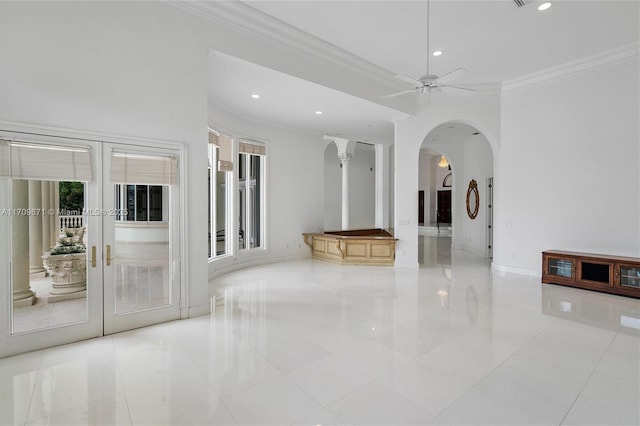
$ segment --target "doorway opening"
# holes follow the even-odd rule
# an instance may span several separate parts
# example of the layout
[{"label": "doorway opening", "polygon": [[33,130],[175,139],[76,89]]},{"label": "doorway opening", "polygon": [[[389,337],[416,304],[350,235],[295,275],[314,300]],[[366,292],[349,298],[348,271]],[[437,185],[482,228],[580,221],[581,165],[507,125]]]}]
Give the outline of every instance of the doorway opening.
[{"label": "doorway opening", "polygon": [[[418,186],[420,191],[418,204],[420,209],[418,217],[424,221],[419,228],[419,236],[449,237],[451,249],[465,250],[485,258],[491,258],[493,249],[493,162],[493,152],[488,140],[480,131],[471,125],[460,122],[450,121],[441,124],[432,129],[425,137],[420,150],[419,161]],[[476,215],[467,215],[466,196],[469,186],[473,181],[482,183],[478,188],[479,209]],[[420,259],[420,252],[429,250],[421,245],[418,250]],[[442,253],[442,244],[436,245]],[[429,258],[427,253],[421,259]]]},{"label": "doorway opening", "polygon": [[452,184],[454,171],[452,166],[443,153],[428,148],[420,150],[419,163],[418,219],[420,235],[443,236],[450,236],[452,231],[452,210],[453,188]]}]

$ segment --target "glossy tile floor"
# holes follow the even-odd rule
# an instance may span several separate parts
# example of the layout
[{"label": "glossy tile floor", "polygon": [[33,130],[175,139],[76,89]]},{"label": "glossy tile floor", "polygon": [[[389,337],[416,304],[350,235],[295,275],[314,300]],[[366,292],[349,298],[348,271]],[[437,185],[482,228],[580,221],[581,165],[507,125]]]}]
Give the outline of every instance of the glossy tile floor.
[{"label": "glossy tile floor", "polygon": [[142,425],[235,424],[287,425],[291,424],[430,425],[556,425],[561,424],[636,425],[640,423],[640,300],[540,284],[537,278],[492,273],[486,261],[464,252],[448,253],[447,241],[428,237],[423,240],[424,267],[416,271],[381,267],[345,267],[311,260],[282,263],[235,272],[215,280],[218,303],[213,315],[165,324],[0,360],[0,424],[138,424]]}]

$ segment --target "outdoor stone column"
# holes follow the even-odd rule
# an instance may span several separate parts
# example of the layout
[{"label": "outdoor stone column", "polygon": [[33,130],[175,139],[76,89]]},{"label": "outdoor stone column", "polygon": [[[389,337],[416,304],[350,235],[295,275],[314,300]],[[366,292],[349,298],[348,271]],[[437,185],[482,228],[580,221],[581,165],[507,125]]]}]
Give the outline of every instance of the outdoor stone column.
[{"label": "outdoor stone column", "polygon": [[53,244],[51,238],[51,228],[50,211],[49,213],[50,205],[50,182],[44,180],[41,184],[42,214],[41,216],[42,230],[42,251],[43,253],[49,250]]},{"label": "outdoor stone column", "polygon": [[[29,266],[29,216],[16,214],[12,218],[12,275],[13,305],[15,308],[29,306],[35,302],[36,296],[34,292],[30,289]],[[15,211],[28,209],[29,205],[29,185],[27,180],[12,180],[12,206]]]},{"label": "outdoor stone column", "polygon": [[28,180],[29,206],[29,214],[28,218],[29,226],[29,253],[30,273],[38,273],[44,271],[42,260],[43,251],[42,249],[43,243],[42,208],[42,188],[41,181],[37,180]]}]

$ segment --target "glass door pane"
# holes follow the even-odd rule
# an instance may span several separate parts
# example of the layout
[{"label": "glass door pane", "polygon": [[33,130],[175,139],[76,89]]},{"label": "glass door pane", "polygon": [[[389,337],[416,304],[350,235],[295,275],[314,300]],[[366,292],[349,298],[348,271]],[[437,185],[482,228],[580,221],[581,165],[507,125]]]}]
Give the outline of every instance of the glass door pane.
[{"label": "glass door pane", "polygon": [[11,221],[12,243],[12,262],[13,310],[12,333],[18,333],[88,321],[87,301],[87,260],[86,239],[88,235],[88,228],[83,216],[85,184],[81,182],[63,182],[43,180],[27,180],[13,179],[12,184],[13,217]]},{"label": "glass door pane", "polygon": [[[12,134],[10,142],[0,141],[11,151],[14,143],[20,150],[20,158],[14,162],[9,176],[0,176],[0,318],[0,357],[94,337],[102,335],[101,271],[97,251],[95,266],[92,260],[93,247],[97,247],[101,231],[100,222],[86,213],[99,205],[97,182],[76,180],[69,176],[69,171],[80,164],[72,162],[69,167],[59,165],[49,168],[40,165],[50,153],[64,165],[65,161],[83,157],[82,166],[87,168],[87,178],[96,167],[95,143],[87,141],[71,142],[30,135],[28,141],[20,141],[22,135]],[[21,167],[12,168],[19,162]],[[0,137],[6,135],[0,130]]]},{"label": "glass door pane", "polygon": [[[176,208],[178,197],[178,186],[174,174],[166,177],[163,170],[175,166],[178,154],[171,151],[156,150],[145,152],[143,148],[137,147],[135,152],[129,152],[127,147],[110,144],[104,148],[104,159],[111,164],[105,164],[104,203],[106,214],[104,220],[105,267],[104,271],[105,287],[105,334],[179,318],[179,281],[177,271],[177,244]],[[135,208],[135,212],[117,210],[118,204]],[[122,174],[118,169],[121,162],[126,162],[126,173]],[[126,194],[127,200],[123,202],[121,194]]]}]

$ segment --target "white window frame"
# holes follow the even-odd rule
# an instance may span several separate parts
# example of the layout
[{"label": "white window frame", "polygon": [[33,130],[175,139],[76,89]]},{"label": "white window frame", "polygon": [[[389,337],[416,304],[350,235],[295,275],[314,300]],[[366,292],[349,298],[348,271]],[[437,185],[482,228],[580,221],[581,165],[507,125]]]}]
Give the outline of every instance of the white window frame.
[{"label": "white window frame", "polygon": [[[210,202],[209,208],[210,210],[210,225],[208,230],[211,234],[211,240],[209,249],[212,253],[209,257],[209,261],[217,260],[231,256],[234,252],[233,238],[228,237],[238,234],[234,229],[232,220],[233,212],[229,210],[233,205],[233,190],[234,172],[225,171],[226,175],[225,189],[224,193],[226,214],[224,227],[225,233],[225,249],[223,254],[217,254],[217,194],[218,176],[217,171],[219,148],[210,144],[208,146],[208,160],[212,168],[208,171],[210,180],[209,186]],[[235,146],[235,137],[226,132],[221,132],[210,126],[209,131],[219,134],[224,134],[232,138]]]},{"label": "white window frame", "polygon": [[[241,257],[268,250],[268,237],[269,233],[267,227],[269,210],[267,205],[268,195],[268,142],[260,139],[244,137],[215,125],[209,125],[209,131],[220,135],[224,135],[232,139],[233,170],[227,173],[225,196],[226,209],[225,228],[225,254],[217,255],[215,236],[216,231],[217,215],[216,203],[217,173],[210,172],[211,181],[208,188],[211,199],[210,206],[211,211],[210,216],[211,225],[208,231],[213,233],[209,250],[212,254],[208,262],[214,262]],[[260,173],[261,189],[259,201],[260,205],[260,246],[252,248],[250,242],[252,219],[245,214],[248,225],[244,230],[245,248],[241,248],[239,240],[240,196],[240,143],[247,143],[261,146],[263,155],[245,153],[243,167],[249,174],[250,155],[260,156]],[[216,171],[219,149],[209,144],[207,157]],[[250,191],[244,191],[244,204],[250,207],[252,203]]]},{"label": "white window frame", "polygon": [[[267,163],[268,153],[261,155],[242,153],[237,150],[236,158],[238,159],[238,165],[236,174],[237,184],[235,193],[237,194],[236,211],[235,217],[239,218],[240,210],[240,191],[242,183],[240,181],[240,154],[245,154],[244,157],[245,164],[243,166],[246,176],[246,180],[244,183],[246,189],[249,180],[250,172],[250,159],[252,155],[260,158],[260,180],[262,185],[260,195],[260,245],[256,247],[252,247],[249,238],[252,234],[252,221],[249,212],[253,213],[251,191],[244,190],[244,202],[246,207],[245,222],[245,248],[240,248],[238,242],[238,254],[260,251],[264,251],[268,248],[266,227],[267,221],[267,207],[266,203],[267,197]],[[263,142],[256,142],[252,139],[243,138],[238,141],[246,141],[252,143],[256,143],[263,146],[266,153],[266,144]]]}]

